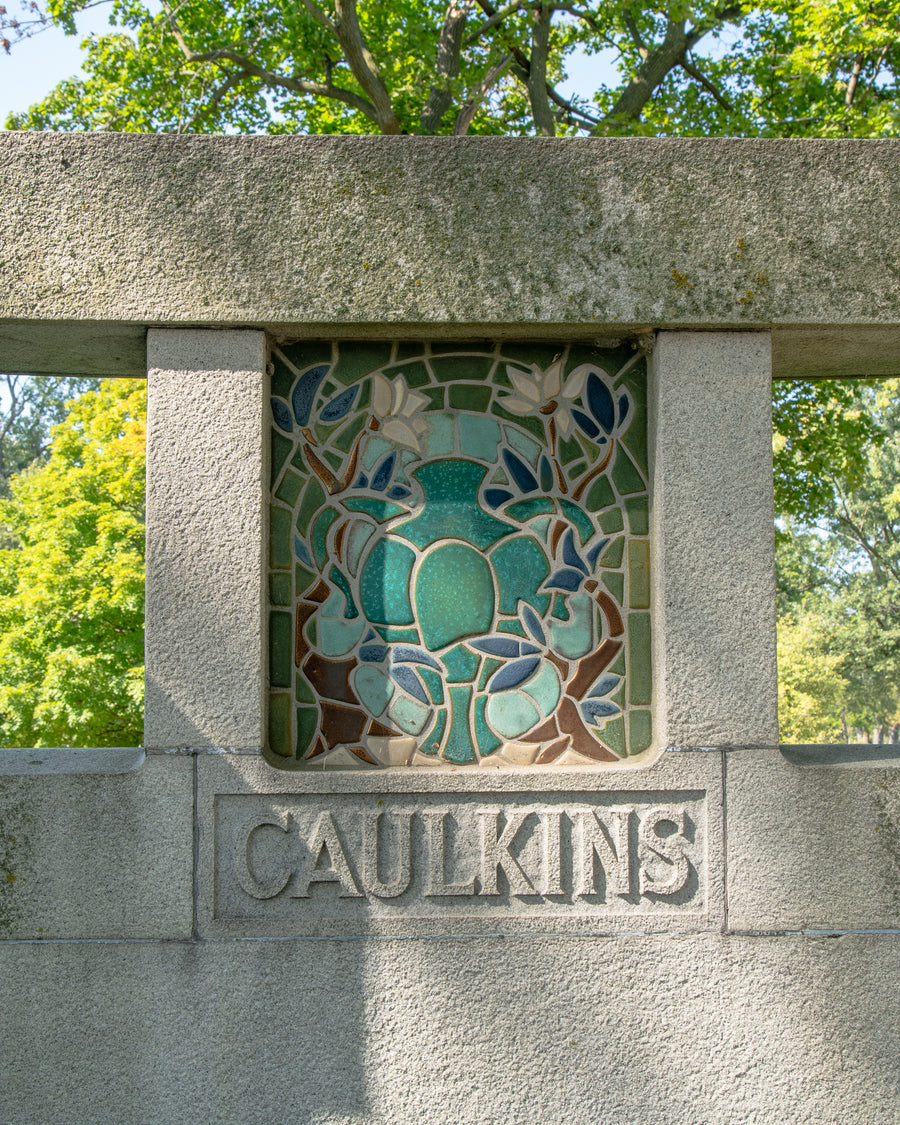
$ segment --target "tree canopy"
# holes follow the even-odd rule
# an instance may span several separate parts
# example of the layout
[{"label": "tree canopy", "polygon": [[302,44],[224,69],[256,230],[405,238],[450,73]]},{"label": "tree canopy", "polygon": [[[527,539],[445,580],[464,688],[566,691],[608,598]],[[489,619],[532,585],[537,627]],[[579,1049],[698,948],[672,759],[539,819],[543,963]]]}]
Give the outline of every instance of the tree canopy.
[{"label": "tree canopy", "polygon": [[[469,0],[185,0],[110,0],[111,33],[86,39],[85,77],[64,81],[35,107],[8,120],[9,128],[43,129],[202,132],[614,135],[876,136],[897,134],[900,0],[783,0],[762,6],[704,0],[663,4]],[[20,12],[0,7],[0,45],[10,51],[17,41],[54,24],[75,35],[79,16],[97,0],[19,0]],[[614,60],[617,78],[570,98],[560,92],[575,53]]]},{"label": "tree canopy", "polygon": [[65,421],[54,428],[49,459],[11,477],[9,497],[0,501],[0,746],[135,745],[141,742],[143,687],[144,485],[145,384],[141,381],[114,379],[72,401]]}]

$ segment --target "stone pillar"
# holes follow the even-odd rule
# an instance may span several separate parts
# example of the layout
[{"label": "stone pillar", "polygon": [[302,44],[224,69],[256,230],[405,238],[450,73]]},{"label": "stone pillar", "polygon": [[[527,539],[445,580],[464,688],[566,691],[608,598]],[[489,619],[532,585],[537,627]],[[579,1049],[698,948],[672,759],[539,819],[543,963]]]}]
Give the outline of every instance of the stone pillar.
[{"label": "stone pillar", "polygon": [[776,668],[770,336],[760,333],[661,332],[652,361],[651,430],[653,435],[651,537],[654,553],[654,670],[657,730],[663,746],[757,746],[777,743],[777,683]]},{"label": "stone pillar", "polygon": [[264,739],[263,566],[265,534],[263,494],[264,478],[263,413],[266,355],[264,334],[258,331],[152,330],[147,334],[148,374],[145,746],[149,749],[214,746],[236,749],[261,749]]}]

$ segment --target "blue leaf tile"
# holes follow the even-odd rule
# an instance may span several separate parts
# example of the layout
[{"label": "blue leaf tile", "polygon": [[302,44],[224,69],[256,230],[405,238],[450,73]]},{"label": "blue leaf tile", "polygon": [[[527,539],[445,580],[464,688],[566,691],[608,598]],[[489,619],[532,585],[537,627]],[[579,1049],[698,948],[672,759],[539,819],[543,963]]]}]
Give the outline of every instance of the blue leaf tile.
[{"label": "blue leaf tile", "polygon": [[619,423],[620,427],[623,424],[628,414],[630,407],[630,401],[627,395],[623,393],[620,397],[618,405]]},{"label": "blue leaf tile", "polygon": [[545,492],[549,492],[553,484],[553,476],[550,464],[546,456],[542,456],[540,463],[540,481],[541,489]]},{"label": "blue leaf tile", "polygon": [[391,665],[390,674],[395,681],[411,695],[426,704],[431,704],[426,694],[424,687],[418,677],[412,669],[403,665]]},{"label": "blue leaf tile", "polygon": [[534,637],[542,644],[546,644],[546,638],[539,619],[534,611],[527,605],[523,607],[522,615],[525,625]]},{"label": "blue leaf tile", "polygon": [[360,660],[367,662],[381,662],[385,660],[388,654],[388,647],[381,645],[365,645],[360,648]]},{"label": "blue leaf tile", "polygon": [[606,385],[593,371],[588,377],[586,388],[586,399],[591,413],[604,431],[608,434],[612,432],[615,422],[615,407],[611,392]]},{"label": "blue leaf tile", "polygon": [[396,460],[396,452],[392,452],[385,457],[372,475],[371,488],[375,491],[382,491],[386,488],[392,477]]},{"label": "blue leaf tile", "polygon": [[517,660],[505,665],[498,670],[487,685],[487,690],[492,693],[511,689],[526,680],[537,668],[540,663],[540,658],[532,656]]},{"label": "blue leaf tile", "polygon": [[620,708],[615,704],[609,701],[589,700],[580,705],[583,714],[588,721],[594,721],[600,718],[607,718],[620,712]]},{"label": "blue leaf tile", "polygon": [[575,592],[579,587],[584,577],[582,573],[573,569],[564,568],[552,574],[543,587],[547,589],[561,589]]},{"label": "blue leaf tile", "polygon": [[597,559],[599,555],[609,542],[609,538],[605,538],[593,547],[587,552],[587,560],[590,567],[593,570],[596,564]]},{"label": "blue leaf tile", "polygon": [[621,681],[621,677],[614,674],[609,674],[602,677],[593,687],[588,694],[589,699],[608,695],[611,692],[618,686]]},{"label": "blue leaf tile", "polygon": [[307,547],[299,537],[294,537],[294,552],[297,558],[308,567],[312,567],[313,563]]},{"label": "blue leaf tile", "polygon": [[286,404],[280,399],[273,397],[271,400],[271,407],[274,420],[278,427],[288,433],[292,432],[293,424],[290,412]]},{"label": "blue leaf tile", "polygon": [[588,573],[587,567],[575,549],[573,532],[570,528],[565,534],[563,540],[563,561],[569,566],[574,567],[582,571],[585,577]]},{"label": "blue leaf tile", "polygon": [[345,417],[351,408],[359,389],[358,384],[349,388],[331,400],[322,410],[320,414],[320,420],[324,422],[333,422]]},{"label": "blue leaf tile", "polygon": [[396,485],[388,490],[387,494],[391,499],[398,500],[404,499],[410,496],[410,490],[400,485]]},{"label": "blue leaf tile", "polygon": [[292,396],[292,404],[294,415],[299,426],[305,427],[308,422],[314,398],[319,385],[329,369],[329,365],[319,365],[308,370],[300,379],[294,389]]},{"label": "blue leaf tile", "polygon": [[441,672],[441,667],[434,658],[422,649],[401,645],[396,645],[392,652],[392,661],[396,663],[417,663],[427,665]]},{"label": "blue leaf tile", "polygon": [[496,636],[468,642],[471,647],[494,656],[507,657],[517,657],[519,653],[519,642],[513,638]]},{"label": "blue leaf tile", "polygon": [[503,453],[503,458],[515,484],[523,492],[531,492],[537,490],[538,482],[534,475],[525,463],[511,451],[504,448]]},{"label": "blue leaf tile", "polygon": [[360,473],[355,483],[354,488],[364,488],[368,487],[368,478],[365,473]]},{"label": "blue leaf tile", "polygon": [[485,499],[489,507],[494,510],[512,498],[513,494],[505,490],[496,488],[489,488],[485,490]]},{"label": "blue leaf tile", "polygon": [[572,414],[573,418],[586,435],[593,440],[597,438],[600,432],[598,426],[585,414],[581,410],[573,409]]}]

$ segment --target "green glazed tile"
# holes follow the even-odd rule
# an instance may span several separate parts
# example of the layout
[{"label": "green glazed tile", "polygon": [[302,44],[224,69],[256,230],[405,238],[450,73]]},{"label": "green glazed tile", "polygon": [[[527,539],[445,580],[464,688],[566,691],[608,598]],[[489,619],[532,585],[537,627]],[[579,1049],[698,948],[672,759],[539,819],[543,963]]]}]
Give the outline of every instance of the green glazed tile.
[{"label": "green glazed tile", "polygon": [[504,427],[508,443],[523,459],[529,463],[532,468],[536,468],[540,456],[543,451],[543,445],[536,442],[522,432],[515,426]]},{"label": "green glazed tile", "polygon": [[395,683],[382,669],[370,664],[359,664],[353,672],[353,686],[356,693],[365,708],[375,717],[381,716],[387,707],[396,689]]},{"label": "green glazed tile", "polygon": [[620,537],[613,540],[600,558],[600,563],[601,567],[616,568],[621,567],[624,551],[625,540],[624,537]]},{"label": "green glazed tile", "polygon": [[390,363],[392,346],[389,342],[373,342],[367,343],[341,342],[338,360],[331,374],[344,385],[348,385],[367,373],[378,370]]},{"label": "green glazed tile", "polygon": [[619,492],[624,495],[644,491],[646,487],[643,479],[631,460],[624,448],[620,445],[615,456],[615,461],[612,473],[613,480]]},{"label": "green glazed tile", "polygon": [[297,702],[312,704],[316,702],[315,695],[311,686],[303,675],[298,672],[295,678],[295,698]]},{"label": "green glazed tile", "polygon": [[335,393],[338,389],[337,385],[328,378],[320,387],[319,392],[323,397],[328,397]]},{"label": "green glazed tile", "polygon": [[[303,373],[312,366],[332,365],[334,348],[330,341],[304,341],[283,346],[279,348],[296,369]],[[277,372],[280,361],[276,353],[273,357]]]},{"label": "green glazed tile", "polygon": [[403,378],[409,387],[416,388],[426,385],[432,380],[425,363],[420,360],[415,362],[407,362],[400,365],[394,365],[384,371],[385,376],[389,379],[399,376]]},{"label": "green glazed tile", "polygon": [[487,700],[483,697],[478,697],[475,702],[474,723],[475,733],[479,754],[483,757],[495,752],[502,744],[502,740],[498,738],[488,726],[485,717],[485,708]]},{"label": "green glazed tile", "polygon": [[463,355],[436,357],[431,359],[431,365],[437,379],[441,382],[451,382],[457,380],[485,380],[488,376],[495,361],[493,356],[463,354]]},{"label": "green glazed tile", "polygon": [[570,482],[574,482],[580,479],[582,475],[586,472],[588,466],[586,462],[582,460],[576,464],[569,466],[566,470],[567,475]]},{"label": "green glazed tile", "polygon": [[569,615],[565,598],[560,594],[555,594],[554,597],[552,617],[557,620],[564,621],[569,620]]},{"label": "green glazed tile", "polygon": [[309,483],[304,493],[297,516],[296,525],[301,534],[305,534],[313,516],[325,503],[325,493],[317,478],[312,478]]},{"label": "green glazed tile", "polygon": [[580,508],[570,501],[560,498],[559,503],[562,513],[578,530],[582,545],[594,534],[595,528],[591,521]]},{"label": "green glazed tile", "polygon": [[417,735],[424,729],[430,714],[430,709],[426,706],[408,696],[397,692],[393,697],[387,708],[388,717],[406,733],[412,735]]},{"label": "green glazed tile", "polygon": [[317,576],[311,571],[297,563],[294,569],[295,588],[298,598],[312,585],[313,581]]},{"label": "green glazed tile", "polygon": [[609,480],[605,475],[601,475],[589,486],[585,500],[585,505],[589,511],[593,512],[610,507],[616,503],[616,498]]},{"label": "green glazed tile", "polygon": [[274,486],[280,472],[291,453],[293,449],[293,442],[278,432],[272,429],[271,436],[270,486]]},{"label": "green glazed tile", "polygon": [[393,363],[398,363],[413,358],[419,358],[425,354],[427,346],[424,342],[418,341],[400,341],[397,345],[395,354],[393,358]]},{"label": "green glazed tile", "polygon": [[300,759],[312,743],[318,729],[318,710],[313,707],[296,707],[296,756]]},{"label": "green glazed tile", "polygon": [[437,388],[423,388],[421,392],[428,400],[428,405],[423,408],[424,412],[443,411],[445,408],[445,387]]},{"label": "green glazed tile", "polygon": [[394,628],[383,626],[378,626],[376,630],[381,637],[388,643],[411,643],[417,645],[421,643],[421,639],[417,630],[411,629]]},{"label": "green glazed tile", "polygon": [[602,581],[615,600],[620,606],[624,605],[624,575],[620,572],[610,572],[602,575]]},{"label": "green glazed tile", "polygon": [[568,597],[567,602],[569,617],[568,621],[559,621],[554,618],[550,621],[549,625],[554,651],[567,660],[576,660],[586,655],[593,647],[593,600],[586,594],[573,594]]},{"label": "green glazed tile", "polygon": [[650,575],[649,542],[644,539],[634,539],[629,541],[628,548],[629,592],[629,606],[633,609],[647,609],[650,605]]},{"label": "green glazed tile", "polygon": [[355,603],[353,593],[345,577],[336,567],[332,567],[329,576],[330,581],[341,590],[344,596],[345,602],[345,607],[343,611],[343,616],[348,619],[354,619],[358,617],[359,613]]},{"label": "green glazed tile", "polygon": [[527,636],[524,626],[517,620],[510,621],[508,620],[502,620],[498,622],[497,629],[498,632],[508,633],[523,637]]},{"label": "green glazed tile", "polygon": [[289,568],[293,561],[291,538],[292,534],[291,521],[292,513],[285,509],[271,504],[270,509],[270,548],[269,557],[271,566],[278,569]]},{"label": "green glazed tile", "polygon": [[621,757],[625,757],[627,753],[625,742],[625,723],[624,718],[620,717],[608,721],[599,733],[599,738],[608,748]]},{"label": "green glazed tile", "polygon": [[496,460],[500,436],[500,429],[499,424],[487,417],[465,418],[459,429],[460,449],[463,456],[473,456],[485,461],[492,462]]},{"label": "green glazed tile", "polygon": [[541,716],[534,702],[516,691],[494,693],[488,699],[486,715],[493,729],[506,739],[514,739],[526,733],[541,721]]},{"label": "green glazed tile", "polygon": [[337,510],[332,507],[328,507],[317,516],[312,526],[311,537],[311,543],[313,555],[317,564],[320,569],[324,566],[327,556],[326,540],[328,531],[331,525],[338,516]]},{"label": "green glazed tile", "polygon": [[422,550],[434,543],[446,539],[448,526],[452,526],[454,535],[481,549],[486,548],[512,532],[510,525],[484,511],[473,502],[487,470],[476,463],[454,459],[423,463],[412,474],[425,493],[425,503],[419,515],[403,523],[399,533]]},{"label": "green glazed tile", "polygon": [[629,702],[634,705],[649,705],[651,701],[651,662],[650,639],[650,615],[646,613],[630,612],[627,619],[628,635],[628,655]]},{"label": "green glazed tile", "polygon": [[279,606],[289,606],[292,602],[292,587],[290,574],[282,573],[269,573],[269,599],[271,604]]},{"label": "green glazed tile", "polygon": [[370,436],[365,444],[362,460],[362,466],[367,472],[372,470],[377,462],[394,450],[394,446],[389,442],[382,438],[375,436]]},{"label": "green glazed tile", "polygon": [[482,412],[486,410],[491,400],[491,387],[482,385],[480,386],[469,383],[450,384],[449,391],[449,404],[451,409],[467,410],[475,412]]},{"label": "green glazed tile", "polygon": [[490,554],[490,561],[499,586],[499,610],[501,614],[516,615],[520,599],[532,606],[542,615],[549,605],[550,595],[537,592],[550,574],[546,555],[535,539],[525,535],[519,535],[502,541]]},{"label": "green glazed tile", "polygon": [[431,432],[425,437],[424,442],[428,454],[432,457],[439,457],[451,455],[454,451],[455,438],[454,427],[454,419],[447,415],[431,415],[428,420],[431,425]]},{"label": "green glazed tile", "polygon": [[562,464],[566,465],[574,460],[583,456],[583,452],[574,437],[570,437],[558,443],[558,458]]},{"label": "green glazed tile", "polygon": [[268,698],[268,744],[271,751],[276,754],[283,757],[290,757],[292,752],[291,739],[291,713],[292,703],[290,693],[271,693]]},{"label": "green glazed tile", "polygon": [[633,710],[628,714],[629,724],[629,753],[633,755],[641,752],[649,747],[652,741],[652,718],[649,710]]},{"label": "green glazed tile", "polygon": [[418,666],[417,670],[425,685],[432,702],[437,705],[442,704],[444,700],[443,682],[440,676],[435,670],[426,667]]},{"label": "green glazed tile", "polygon": [[433,755],[438,753],[445,733],[447,721],[447,713],[446,708],[439,708],[435,715],[434,725],[418,748],[422,753]]},{"label": "green glazed tile", "polygon": [[446,652],[440,659],[447,669],[446,679],[448,683],[471,683],[477,675],[479,664],[479,658],[462,644],[458,644]]},{"label": "green glazed tile", "polygon": [[281,500],[293,508],[304,485],[306,483],[305,478],[289,469],[285,474],[275,494],[277,498]]},{"label": "green glazed tile", "polygon": [[626,377],[625,386],[632,400],[632,414],[630,424],[624,435],[623,440],[632,454],[636,463],[646,475],[648,468],[647,415],[646,402],[646,378],[645,371],[635,369]]},{"label": "green glazed tile", "polygon": [[318,645],[318,635],[317,622],[315,618],[311,618],[308,622],[305,628],[306,635],[310,644],[314,646]]},{"label": "green glazed tile", "polygon": [[623,649],[609,667],[608,672],[622,676],[626,676],[626,659],[625,652]]},{"label": "green glazed tile", "polygon": [[360,579],[360,595],[363,613],[370,622],[391,625],[411,625],[414,620],[409,593],[410,578],[415,558],[414,552],[404,544],[392,539],[380,539],[375,544],[365,564]]},{"label": "green glazed tile", "polygon": [[649,531],[649,506],[647,497],[633,497],[625,500],[625,504],[631,535],[647,535]]},{"label": "green glazed tile", "polygon": [[404,513],[406,509],[390,501],[377,499],[363,496],[364,497],[350,497],[343,500],[343,506],[349,511],[365,513],[371,516],[378,522],[384,522],[393,517]]},{"label": "green glazed tile", "polygon": [[469,723],[471,708],[472,689],[468,687],[450,687],[450,726],[443,749],[443,756],[449,761],[459,764],[475,761],[475,753]]},{"label": "green glazed tile", "polygon": [[296,376],[277,355],[273,354],[271,358],[274,369],[270,385],[270,394],[289,400],[291,392]]},{"label": "green glazed tile", "polygon": [[522,417],[513,414],[502,407],[499,403],[495,402],[491,407],[491,413],[504,420],[514,423],[532,433],[542,445],[546,442],[546,433],[543,421],[539,418],[526,416]]},{"label": "green glazed tile", "polygon": [[548,497],[537,497],[512,504],[504,511],[511,519],[523,522],[538,514],[550,514],[556,512],[553,503]]},{"label": "green glazed tile", "polygon": [[557,674],[552,664],[548,661],[544,661],[537,674],[522,687],[522,691],[533,699],[543,717],[549,716],[555,709],[559,701],[561,693],[561,688]]},{"label": "green glazed tile", "polygon": [[367,411],[371,402],[371,394],[372,382],[368,378],[362,385],[359,395],[354,404],[354,409],[361,411]]},{"label": "green glazed tile", "polygon": [[420,563],[415,582],[415,600],[418,624],[426,647],[433,652],[467,637],[482,635],[490,631],[494,616],[495,600],[494,582],[491,570],[482,553],[462,543],[446,542],[433,548]]},{"label": "green glazed tile", "polygon": [[350,420],[337,435],[333,442],[334,447],[346,453],[350,451],[355,440],[360,431],[366,423],[367,419],[366,415],[361,413],[359,416]]},{"label": "green glazed tile", "polygon": [[609,534],[624,530],[624,525],[621,511],[617,508],[612,508],[601,514],[598,519],[601,528],[604,533]]},{"label": "green glazed tile", "polygon": [[481,672],[478,679],[477,688],[480,692],[484,690],[488,681],[493,674],[503,663],[501,660],[493,658],[487,658],[484,662]]},{"label": "green glazed tile", "polygon": [[335,472],[339,472],[343,467],[344,459],[338,453],[325,449],[322,454],[322,458],[329,463]]}]

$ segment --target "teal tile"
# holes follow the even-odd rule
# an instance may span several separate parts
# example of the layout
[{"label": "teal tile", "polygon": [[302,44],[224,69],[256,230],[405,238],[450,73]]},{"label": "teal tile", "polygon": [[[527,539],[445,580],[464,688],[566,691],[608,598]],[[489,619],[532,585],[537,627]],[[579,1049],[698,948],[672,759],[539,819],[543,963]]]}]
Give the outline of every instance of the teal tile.
[{"label": "teal tile", "polygon": [[414,620],[409,591],[410,578],[415,558],[414,552],[404,544],[392,539],[381,539],[376,542],[367,559],[360,578],[360,595],[363,613],[370,622],[391,625],[411,625]]},{"label": "teal tile", "polygon": [[505,739],[515,739],[526,733],[540,722],[541,716],[535,703],[525,696],[515,691],[495,693],[489,697],[486,710],[486,716],[492,727]]},{"label": "teal tile", "polygon": [[500,427],[498,423],[487,417],[466,418],[464,423],[459,428],[460,449],[463,456],[471,456],[487,462],[496,462],[500,437]]},{"label": "teal tile", "polygon": [[499,587],[499,610],[502,614],[517,615],[519,610],[518,602],[522,600],[535,608],[542,616],[549,604],[550,594],[538,592],[550,573],[547,557],[544,551],[536,540],[526,535],[519,535],[501,542],[491,553],[490,559]]},{"label": "teal tile", "polygon": [[480,552],[462,543],[448,542],[433,548],[420,563],[415,580],[415,600],[417,620],[426,647],[432,652],[467,637],[482,635],[491,631],[495,610],[495,589],[490,567]]},{"label": "teal tile", "polygon": [[361,664],[356,667],[353,677],[353,686],[361,702],[371,715],[377,717],[381,716],[387,707],[396,689],[395,684],[387,674],[377,666],[370,664]]},{"label": "teal tile", "polygon": [[561,498],[559,502],[562,513],[578,530],[582,545],[595,534],[595,528],[590,518],[576,505],[570,501]]},{"label": "teal tile", "polygon": [[317,516],[312,526],[310,539],[313,556],[319,568],[324,567],[327,557],[327,550],[326,543],[328,531],[333,523],[338,517],[338,511],[332,507],[328,507]]},{"label": "teal tile", "polygon": [[472,734],[469,725],[471,711],[472,687],[450,687],[450,724],[443,750],[443,755],[448,761],[458,764],[464,764],[476,760]]},{"label": "teal tile", "polygon": [[483,757],[490,755],[502,745],[502,740],[491,731],[485,719],[485,707],[487,702],[485,697],[480,697],[475,700],[474,727],[479,754]]},{"label": "teal tile", "polygon": [[441,661],[447,669],[447,683],[470,683],[474,681],[478,671],[480,658],[460,643],[442,655]]},{"label": "teal tile", "polygon": [[531,697],[538,707],[540,714],[544,717],[548,717],[557,707],[561,693],[561,687],[557,673],[552,664],[545,660],[535,676],[522,686],[522,691]]},{"label": "teal tile", "polygon": [[431,713],[429,707],[406,695],[396,692],[388,705],[387,712],[390,720],[406,733],[412,735],[417,735],[424,729]]},{"label": "teal tile", "polygon": [[447,713],[446,708],[440,708],[436,713],[433,726],[419,746],[420,751],[427,754],[433,755],[438,753],[445,734],[447,722]]},{"label": "teal tile", "polygon": [[425,438],[425,445],[428,455],[432,457],[440,457],[452,455],[454,451],[455,440],[454,419],[447,415],[440,415],[432,414],[427,418],[432,428],[430,433]]},{"label": "teal tile", "polygon": [[509,425],[504,427],[508,444],[528,462],[532,468],[536,468],[540,456],[544,449],[543,443],[539,443],[520,431],[516,426]]},{"label": "teal tile", "polygon": [[568,621],[551,620],[549,626],[553,644],[553,651],[567,660],[576,660],[586,655],[594,647],[593,638],[594,634],[593,621],[593,601],[587,594],[573,594],[567,598]]}]

